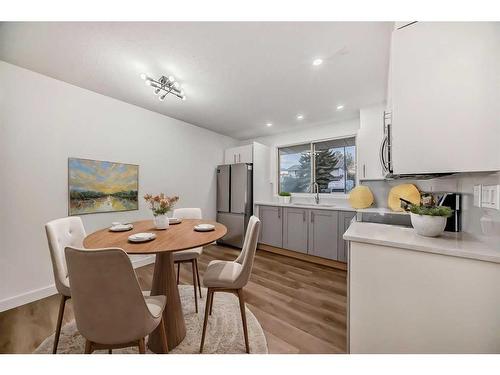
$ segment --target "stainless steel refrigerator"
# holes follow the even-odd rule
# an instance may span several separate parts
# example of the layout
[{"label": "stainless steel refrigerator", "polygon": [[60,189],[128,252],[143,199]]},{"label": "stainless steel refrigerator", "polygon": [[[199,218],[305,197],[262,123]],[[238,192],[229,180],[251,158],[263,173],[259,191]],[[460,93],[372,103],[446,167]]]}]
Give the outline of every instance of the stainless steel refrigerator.
[{"label": "stainless steel refrigerator", "polygon": [[221,165],[217,167],[217,221],[223,224],[228,228],[228,234],[217,242],[241,248],[243,244],[246,229],[249,219],[253,213],[253,169],[252,164],[242,163],[229,165]]}]

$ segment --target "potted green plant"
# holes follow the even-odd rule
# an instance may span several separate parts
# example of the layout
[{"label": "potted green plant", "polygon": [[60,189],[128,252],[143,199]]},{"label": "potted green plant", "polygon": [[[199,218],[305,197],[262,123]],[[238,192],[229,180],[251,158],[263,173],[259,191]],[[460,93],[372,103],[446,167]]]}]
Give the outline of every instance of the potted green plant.
[{"label": "potted green plant", "polygon": [[411,222],[417,234],[428,237],[436,237],[442,234],[446,226],[447,218],[451,216],[453,212],[451,208],[444,206],[424,206],[410,205],[409,209],[411,217]]},{"label": "potted green plant", "polygon": [[279,202],[285,204],[289,204],[291,199],[291,194],[288,192],[279,192]]}]

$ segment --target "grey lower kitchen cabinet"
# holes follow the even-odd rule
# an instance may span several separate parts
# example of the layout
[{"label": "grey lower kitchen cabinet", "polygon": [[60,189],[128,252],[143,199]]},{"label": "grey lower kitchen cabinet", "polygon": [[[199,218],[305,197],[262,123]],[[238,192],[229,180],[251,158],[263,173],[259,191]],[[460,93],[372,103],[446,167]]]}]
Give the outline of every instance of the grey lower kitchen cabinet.
[{"label": "grey lower kitchen cabinet", "polygon": [[343,240],[343,235],[349,227],[352,220],[356,214],[355,212],[343,211],[339,211],[338,235],[338,247],[337,245],[338,253],[338,260],[343,262],[347,262],[347,253],[348,241]]},{"label": "grey lower kitchen cabinet", "polygon": [[308,253],[308,218],[309,214],[307,209],[285,207],[284,209],[283,222],[283,248],[294,251],[304,253]]},{"label": "grey lower kitchen cabinet", "polygon": [[283,208],[274,206],[259,206],[259,218],[262,222],[260,234],[260,243],[276,247],[283,248],[283,221],[282,212]]},{"label": "grey lower kitchen cabinet", "polygon": [[338,260],[338,236],[339,212],[330,210],[310,210],[308,251],[308,254],[334,260]]},{"label": "grey lower kitchen cabinet", "polygon": [[258,205],[259,217],[262,223],[259,243],[301,253],[343,262],[347,262],[347,242],[343,240],[343,234],[348,228],[352,219],[357,214],[353,211],[346,211],[305,208]]}]

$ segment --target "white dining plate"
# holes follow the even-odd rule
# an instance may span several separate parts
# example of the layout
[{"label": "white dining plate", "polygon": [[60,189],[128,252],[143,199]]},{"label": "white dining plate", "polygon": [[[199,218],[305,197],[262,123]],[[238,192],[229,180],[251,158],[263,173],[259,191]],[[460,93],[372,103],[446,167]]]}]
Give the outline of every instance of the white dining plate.
[{"label": "white dining plate", "polygon": [[182,222],[182,219],[173,217],[171,218],[169,218],[169,224],[178,224]]},{"label": "white dining plate", "polygon": [[133,225],[131,224],[126,224],[128,225],[122,224],[118,224],[109,228],[110,231],[114,232],[118,232],[127,231],[133,229]]},{"label": "white dining plate", "polygon": [[196,225],[194,228],[195,231],[205,232],[207,231],[211,231],[215,229],[215,226],[211,224],[198,224],[200,225]]},{"label": "white dining plate", "polygon": [[152,233],[137,233],[128,237],[128,240],[132,242],[144,242],[152,240],[156,238],[156,234]]}]

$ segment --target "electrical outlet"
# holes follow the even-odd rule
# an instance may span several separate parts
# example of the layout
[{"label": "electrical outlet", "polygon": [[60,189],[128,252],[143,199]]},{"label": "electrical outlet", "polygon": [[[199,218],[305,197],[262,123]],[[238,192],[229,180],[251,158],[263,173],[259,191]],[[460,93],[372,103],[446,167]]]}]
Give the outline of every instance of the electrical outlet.
[{"label": "electrical outlet", "polygon": [[476,207],[481,207],[482,195],[482,185],[474,185],[473,190],[473,205]]},{"label": "electrical outlet", "polygon": [[482,185],[481,202],[481,207],[488,208],[500,210],[500,185]]}]

